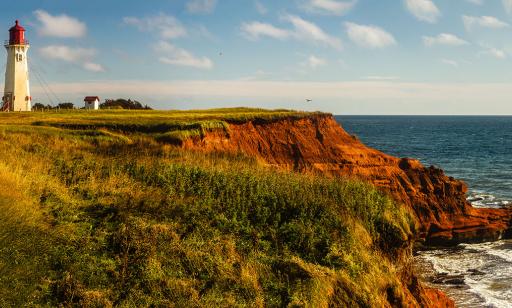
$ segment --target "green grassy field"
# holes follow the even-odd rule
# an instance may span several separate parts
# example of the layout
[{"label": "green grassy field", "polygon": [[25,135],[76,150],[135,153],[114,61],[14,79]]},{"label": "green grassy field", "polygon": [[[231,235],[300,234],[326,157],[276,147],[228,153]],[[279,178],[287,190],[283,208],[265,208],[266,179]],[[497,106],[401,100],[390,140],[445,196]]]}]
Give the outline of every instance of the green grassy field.
[{"label": "green grassy field", "polygon": [[309,113],[244,109],[220,109],[207,111],[139,112],[120,111],[0,114],[0,306],[78,306],[95,307],[114,306],[131,307],[152,306],[201,307],[314,306],[341,305],[375,307],[393,299],[399,302],[403,297],[392,256],[412,234],[414,222],[410,213],[367,184],[352,181],[276,171],[245,155],[193,152],[159,141],[163,134],[179,134],[196,129],[225,128],[227,123],[250,120],[273,121],[283,117],[296,118],[310,115]]},{"label": "green grassy field", "polygon": [[220,109],[177,111],[164,111],[142,110],[138,111],[118,110],[98,110],[94,111],[86,110],[53,110],[44,112],[20,113],[0,113],[0,125],[27,125],[53,127],[77,130],[90,130],[91,135],[101,130],[106,130],[128,134],[145,134],[169,143],[179,143],[187,138],[201,136],[207,131],[226,128],[229,123],[243,123],[247,121],[257,121],[261,123],[270,122],[285,118],[298,119],[309,116],[324,114],[319,112],[306,112],[283,110],[271,110],[247,108],[226,108]]},{"label": "green grassy field", "polygon": [[309,112],[285,110],[272,110],[248,108],[222,108],[220,109],[196,110],[178,111],[180,110],[168,111],[142,110],[138,111],[122,110],[53,110],[44,112],[16,113],[0,113],[0,123],[5,124],[44,124],[65,125],[63,124],[100,125],[126,124],[137,125],[181,125],[191,123],[206,123],[210,121],[244,122],[250,120],[271,121],[287,117],[290,118],[301,118],[316,114],[324,114],[320,112]]}]

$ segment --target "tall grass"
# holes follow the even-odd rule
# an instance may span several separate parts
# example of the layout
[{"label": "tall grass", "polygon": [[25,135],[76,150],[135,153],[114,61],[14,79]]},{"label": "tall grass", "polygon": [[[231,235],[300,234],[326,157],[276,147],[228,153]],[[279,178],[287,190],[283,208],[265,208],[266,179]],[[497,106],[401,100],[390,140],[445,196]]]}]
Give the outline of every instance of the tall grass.
[{"label": "tall grass", "polygon": [[47,112],[13,113],[0,113],[0,123],[9,124],[71,125],[73,124],[94,126],[123,124],[136,126],[145,124],[184,125],[188,123],[198,123],[211,121],[242,122],[251,121],[270,122],[285,118],[294,119],[298,119],[314,115],[320,115],[325,114],[320,112],[310,112],[283,110],[271,110],[248,108],[223,108],[219,109],[197,110],[178,111],[180,110],[168,111],[142,110],[137,111],[121,110],[66,110]]},{"label": "tall grass", "polygon": [[262,166],[254,159],[242,155],[188,152],[159,142],[152,136],[92,129],[79,131],[21,124],[4,124],[0,129],[0,179],[4,188],[0,195],[0,306],[42,305],[119,306],[133,307],[148,306],[206,307],[219,306],[318,306],[339,305],[372,307],[384,305],[388,300],[390,290],[398,300],[403,299],[391,255],[410,238],[414,223],[408,211],[365,183],[275,171]]}]

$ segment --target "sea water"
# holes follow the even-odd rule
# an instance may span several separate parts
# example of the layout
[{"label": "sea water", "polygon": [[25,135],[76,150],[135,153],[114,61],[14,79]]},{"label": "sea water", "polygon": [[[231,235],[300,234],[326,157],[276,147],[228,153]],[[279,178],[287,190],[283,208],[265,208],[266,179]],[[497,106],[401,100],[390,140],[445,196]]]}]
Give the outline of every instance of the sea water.
[{"label": "sea water", "polygon": [[[434,165],[445,170],[446,174],[464,180],[469,186],[468,200],[476,207],[499,207],[512,206],[512,117],[496,116],[336,116],[337,121],[350,133],[357,136],[363,143],[393,156],[417,158],[425,165]],[[417,272],[431,285],[447,292],[456,302],[458,307],[512,307],[512,241],[508,240],[490,243],[458,245],[452,248],[419,252],[416,258]]]}]

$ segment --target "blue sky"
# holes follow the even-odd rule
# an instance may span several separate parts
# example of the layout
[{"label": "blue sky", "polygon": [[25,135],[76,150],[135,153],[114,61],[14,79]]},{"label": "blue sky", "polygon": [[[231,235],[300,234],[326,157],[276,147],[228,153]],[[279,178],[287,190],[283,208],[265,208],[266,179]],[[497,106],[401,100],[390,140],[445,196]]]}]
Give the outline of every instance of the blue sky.
[{"label": "blue sky", "polygon": [[159,109],[180,109],[234,106],[249,106],[327,111],[338,114],[512,114],[512,0],[279,0],[192,0],[112,1],[26,0],[18,3],[4,2],[0,3],[0,22],[7,40],[9,28],[17,18],[27,30],[27,36],[31,43],[29,58],[34,102],[72,101],[78,105],[84,95],[98,95],[103,98],[132,97]]}]

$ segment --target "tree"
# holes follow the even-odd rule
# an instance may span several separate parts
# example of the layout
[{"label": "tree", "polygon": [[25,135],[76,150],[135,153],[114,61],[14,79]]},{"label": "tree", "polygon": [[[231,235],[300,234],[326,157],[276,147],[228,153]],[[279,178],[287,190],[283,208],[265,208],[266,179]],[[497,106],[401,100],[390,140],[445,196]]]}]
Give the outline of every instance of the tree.
[{"label": "tree", "polygon": [[42,110],[46,108],[47,107],[43,104],[39,103],[35,103],[34,105],[33,103],[32,109],[35,110]]},{"label": "tree", "polygon": [[63,103],[59,103],[57,107],[57,108],[62,109],[74,109],[74,104],[70,102],[67,102]]},{"label": "tree", "polygon": [[100,104],[100,108],[103,109],[120,109],[118,108],[125,109],[146,110],[151,110],[151,108],[146,105],[143,106],[141,103],[135,100],[118,98],[120,99],[113,100],[115,99],[106,99],[104,103]]},{"label": "tree", "polygon": [[38,111],[41,110],[49,110],[57,108],[55,107],[54,107],[48,104],[49,105],[45,105],[41,103],[36,103],[32,105],[32,110]]}]

